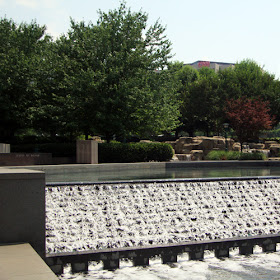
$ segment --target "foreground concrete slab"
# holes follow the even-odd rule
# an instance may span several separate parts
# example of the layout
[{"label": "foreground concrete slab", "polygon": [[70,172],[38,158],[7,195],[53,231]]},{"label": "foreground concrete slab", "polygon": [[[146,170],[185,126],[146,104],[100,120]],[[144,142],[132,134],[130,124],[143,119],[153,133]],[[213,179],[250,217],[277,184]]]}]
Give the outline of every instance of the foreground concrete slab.
[{"label": "foreground concrete slab", "polygon": [[31,246],[30,244],[19,244],[15,245],[0,245],[0,279],[3,280],[55,280],[59,279],[56,276],[41,258]]}]

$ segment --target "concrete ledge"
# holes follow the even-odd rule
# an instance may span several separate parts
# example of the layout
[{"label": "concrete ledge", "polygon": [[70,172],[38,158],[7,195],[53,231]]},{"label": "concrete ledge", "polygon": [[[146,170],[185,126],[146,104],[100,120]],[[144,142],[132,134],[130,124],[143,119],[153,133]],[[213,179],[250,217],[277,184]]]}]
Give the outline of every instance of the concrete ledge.
[{"label": "concrete ledge", "polygon": [[[22,167],[18,169],[4,168],[0,168],[0,182],[5,179],[6,180],[14,180],[18,178],[21,179],[28,179],[28,180],[32,179],[36,179],[44,177],[43,172],[38,170],[23,169]],[[32,174],[32,178],[31,179],[30,174]]]},{"label": "concrete ledge", "polygon": [[19,280],[55,280],[59,279],[56,276],[40,257],[32,248],[29,244],[19,244],[15,245],[0,245],[0,279]]},{"label": "concrete ledge", "polygon": [[45,175],[43,172],[24,169],[12,169],[0,168],[0,243],[30,243],[32,247],[36,250],[39,255],[43,258],[45,257]]}]

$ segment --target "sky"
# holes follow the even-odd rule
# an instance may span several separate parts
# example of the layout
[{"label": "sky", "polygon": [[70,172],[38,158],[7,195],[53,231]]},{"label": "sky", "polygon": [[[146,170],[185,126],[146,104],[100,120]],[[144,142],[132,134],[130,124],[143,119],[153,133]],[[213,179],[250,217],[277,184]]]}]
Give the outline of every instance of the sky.
[{"label": "sky", "polygon": [[[274,74],[276,78],[280,80],[280,0],[126,0],[127,5],[134,12],[141,10],[149,15],[149,26],[159,19],[162,25],[166,26],[166,35],[171,42],[174,56],[172,60],[190,63],[200,60],[236,63],[248,58],[255,61],[269,73]],[[20,0],[0,0],[0,17],[12,19],[17,23],[25,22],[29,23],[34,20],[41,25],[46,25],[48,34],[52,35],[54,38],[66,33],[70,27],[70,16],[76,21],[82,21],[96,23],[98,16],[98,9],[105,12],[118,8],[120,4],[119,0]]]}]

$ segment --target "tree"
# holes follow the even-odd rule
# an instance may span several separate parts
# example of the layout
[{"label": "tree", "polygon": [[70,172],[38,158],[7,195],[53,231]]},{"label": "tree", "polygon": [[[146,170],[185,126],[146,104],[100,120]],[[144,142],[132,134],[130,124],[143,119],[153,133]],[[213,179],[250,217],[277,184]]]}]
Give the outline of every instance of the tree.
[{"label": "tree", "polygon": [[18,25],[11,20],[5,18],[0,20],[0,104],[1,119],[0,120],[0,135],[2,141],[10,141],[18,130],[31,127],[31,117],[29,108],[34,105],[39,98],[37,88],[36,78],[40,73],[38,70],[41,60],[41,55],[44,47],[49,38],[45,34],[46,27],[40,26],[34,21],[29,24],[23,23]]},{"label": "tree", "polygon": [[236,64],[234,68],[229,68],[219,72],[220,86],[219,94],[224,100],[231,99],[238,99],[244,97],[251,99],[260,99],[264,101],[268,101],[271,111],[276,117],[279,122],[280,118],[280,101],[279,97],[280,89],[280,80],[275,80],[275,76],[262,69],[256,62],[252,60],[246,59]]},{"label": "tree", "polygon": [[172,129],[176,127],[179,113],[179,104],[172,77],[163,70],[168,67],[168,62],[171,57],[171,44],[165,35],[165,28],[158,22],[147,28],[148,15],[142,12],[132,12],[122,2],[120,7],[107,13],[99,11],[99,18],[96,24],[82,22],[78,23],[71,20],[71,28],[67,36],[63,36],[60,40],[60,50],[71,62],[73,67],[67,77],[67,85],[76,108],[72,112],[73,116],[79,123],[85,134],[96,133],[103,134],[109,142],[114,135],[126,137],[132,132],[142,137],[149,133],[158,133],[159,131]]},{"label": "tree", "polygon": [[217,131],[220,123],[221,108],[221,100],[219,94],[218,96],[219,82],[218,75],[212,70],[208,68],[199,70],[199,78],[188,84],[185,94],[183,95],[182,116],[182,120],[184,124],[185,130],[190,134],[188,135],[193,136],[195,131],[199,129],[209,135],[211,131]]},{"label": "tree", "polygon": [[169,65],[168,70],[173,77],[174,77],[180,101],[180,124],[176,130],[177,138],[180,131],[187,131],[192,137],[195,129],[195,122],[193,118],[193,108],[190,100],[190,96],[189,89],[192,84],[199,79],[199,72],[195,69],[188,65],[185,65],[181,62],[174,62]]},{"label": "tree", "polygon": [[45,47],[40,60],[40,64],[37,68],[37,73],[41,74],[36,76],[36,82],[38,93],[41,97],[33,103],[29,110],[31,117],[32,126],[36,132],[41,133],[51,138],[51,141],[54,141],[58,135],[71,141],[81,134],[82,130],[74,117],[74,110],[77,108],[72,97],[72,85],[69,81],[69,77],[75,73],[75,68],[71,60],[60,51],[61,45],[57,42],[50,41]]},{"label": "tree", "polygon": [[258,139],[259,133],[263,130],[267,130],[271,129],[274,123],[274,119],[269,113],[269,103],[260,99],[251,99],[244,97],[237,99],[229,99],[226,104],[226,108],[225,112],[228,119],[237,136],[242,148],[242,144],[250,140],[254,140]]}]

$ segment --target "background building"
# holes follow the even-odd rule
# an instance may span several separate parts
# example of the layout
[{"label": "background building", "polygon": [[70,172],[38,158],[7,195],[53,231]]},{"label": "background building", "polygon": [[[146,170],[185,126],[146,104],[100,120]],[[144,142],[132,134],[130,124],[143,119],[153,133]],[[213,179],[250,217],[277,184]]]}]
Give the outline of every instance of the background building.
[{"label": "background building", "polygon": [[200,60],[195,62],[187,64],[198,70],[203,67],[207,67],[212,69],[216,71],[214,72],[217,72],[221,70],[223,70],[229,67],[234,67],[235,64],[233,63],[216,62],[210,61],[202,61]]}]

